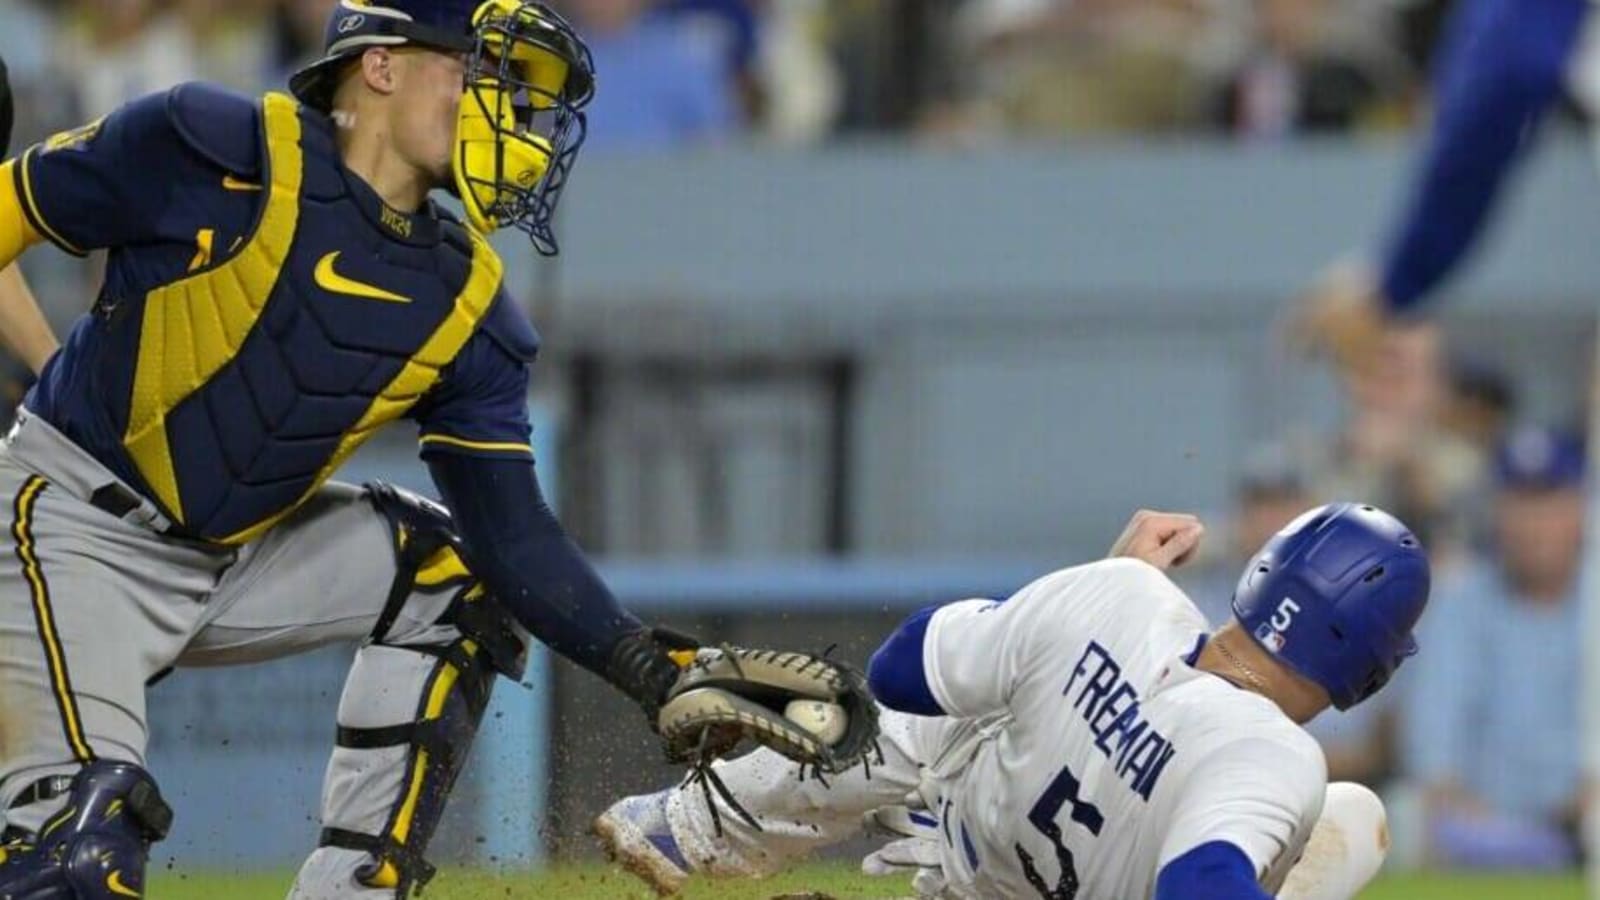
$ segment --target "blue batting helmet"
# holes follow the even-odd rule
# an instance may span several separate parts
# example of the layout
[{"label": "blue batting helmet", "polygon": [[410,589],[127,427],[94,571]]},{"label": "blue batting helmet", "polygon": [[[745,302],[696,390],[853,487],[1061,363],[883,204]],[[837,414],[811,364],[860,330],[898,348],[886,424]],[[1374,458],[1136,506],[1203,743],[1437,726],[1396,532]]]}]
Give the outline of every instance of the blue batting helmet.
[{"label": "blue batting helmet", "polygon": [[1370,505],[1335,503],[1304,513],[1267,542],[1242,574],[1231,604],[1236,619],[1260,646],[1295,671],[1325,688],[1337,709],[1349,709],[1383,687],[1404,659],[1417,653],[1413,630],[1425,607],[1431,585],[1428,556],[1409,529],[1395,517]]}]

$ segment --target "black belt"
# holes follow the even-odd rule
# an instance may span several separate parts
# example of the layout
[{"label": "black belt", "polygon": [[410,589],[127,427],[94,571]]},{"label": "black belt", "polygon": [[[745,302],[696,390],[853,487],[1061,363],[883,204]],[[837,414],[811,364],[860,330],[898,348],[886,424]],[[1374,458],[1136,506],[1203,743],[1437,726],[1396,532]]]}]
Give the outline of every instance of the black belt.
[{"label": "black belt", "polygon": [[99,509],[117,518],[123,518],[141,505],[141,499],[129,489],[118,483],[110,483],[95,490],[89,498],[89,503]]},{"label": "black belt", "polygon": [[175,525],[169,524],[162,528],[156,521],[140,522],[136,520],[129,520],[128,516],[147,502],[137,494],[120,483],[113,482],[102,486],[93,491],[87,500],[91,505],[116,518],[134,522],[160,535],[194,539]]}]

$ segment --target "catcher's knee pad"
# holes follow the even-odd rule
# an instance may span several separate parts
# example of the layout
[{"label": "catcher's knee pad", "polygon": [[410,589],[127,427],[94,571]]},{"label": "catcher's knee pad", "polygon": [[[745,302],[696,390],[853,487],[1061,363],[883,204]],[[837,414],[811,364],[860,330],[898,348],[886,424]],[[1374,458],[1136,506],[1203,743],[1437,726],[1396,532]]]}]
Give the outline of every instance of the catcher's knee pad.
[{"label": "catcher's knee pad", "polygon": [[38,835],[0,847],[0,898],[26,900],[111,900],[142,896],[149,846],[166,836],[173,816],[148,773],[135,764],[99,760],[86,766],[71,781],[65,805],[40,828]]},{"label": "catcher's knee pad", "polygon": [[[489,666],[482,646],[466,637],[438,647],[393,647],[373,644],[360,651],[342,702],[334,761],[329,776],[321,846],[364,851],[370,858],[353,875],[362,886],[395,890],[395,897],[405,897],[432,878],[434,870],[424,856],[482,719],[496,673]],[[394,721],[403,712],[407,719]]]},{"label": "catcher's knee pad", "polygon": [[[526,664],[527,636],[466,568],[457,549],[458,542],[443,507],[381,483],[368,487],[374,502],[394,527],[400,569],[384,611],[368,643],[359,652],[341,700],[337,743],[326,789],[322,846],[363,851],[370,859],[353,874],[363,886],[393,890],[403,898],[433,877],[425,853],[479,727],[498,673],[519,680]],[[389,632],[400,610],[417,591],[455,591],[438,624],[452,626],[459,637],[446,642],[422,645],[392,642]]]}]

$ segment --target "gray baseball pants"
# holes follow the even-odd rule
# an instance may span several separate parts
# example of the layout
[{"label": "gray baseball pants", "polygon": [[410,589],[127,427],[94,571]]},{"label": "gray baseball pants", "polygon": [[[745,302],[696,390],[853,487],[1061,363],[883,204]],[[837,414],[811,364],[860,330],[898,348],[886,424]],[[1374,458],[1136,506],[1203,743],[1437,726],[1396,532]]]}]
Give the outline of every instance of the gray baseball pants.
[{"label": "gray baseball pants", "polygon": [[[398,570],[395,542],[389,523],[357,487],[330,483],[267,535],[239,549],[224,549],[164,536],[164,520],[148,501],[118,517],[88,502],[96,491],[119,482],[109,471],[45,422],[25,413],[0,448],[0,497],[5,499],[0,545],[0,823],[32,832],[60,805],[61,798],[18,804],[18,796],[45,777],[73,774],[81,763],[98,758],[144,763],[147,740],[146,683],[170,668],[221,666],[266,661],[370,635]],[[383,645],[366,645],[359,651],[340,700],[339,725],[345,728],[388,728],[413,722],[438,660],[405,647],[437,646],[457,639],[455,628],[436,624],[451,600],[450,590],[417,588],[407,601]],[[322,825],[369,834],[381,833],[407,788],[407,746],[335,750],[326,773]],[[290,896],[303,900],[392,897],[395,892],[358,886],[352,873],[370,858],[362,852],[329,847],[314,851]]]}]

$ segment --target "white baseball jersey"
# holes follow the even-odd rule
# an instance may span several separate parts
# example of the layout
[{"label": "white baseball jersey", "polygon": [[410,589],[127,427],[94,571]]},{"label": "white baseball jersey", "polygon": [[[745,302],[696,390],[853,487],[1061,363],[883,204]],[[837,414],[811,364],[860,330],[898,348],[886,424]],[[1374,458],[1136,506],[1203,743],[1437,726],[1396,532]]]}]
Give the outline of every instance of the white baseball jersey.
[{"label": "white baseball jersey", "polygon": [[962,765],[938,767],[932,785],[941,819],[943,867],[952,891],[963,897],[1126,900],[1151,897],[1161,866],[1203,844],[1225,840],[1246,853],[1267,889],[1275,890],[1297,858],[1321,811],[1326,781],[1325,761],[1316,742],[1268,700],[1192,668],[1208,623],[1188,598],[1159,570],[1135,560],[1110,560],[1056,572],[1031,584],[1003,603],[966,601],[942,608],[930,621],[923,653],[933,697],[954,717],[1008,716]]}]

